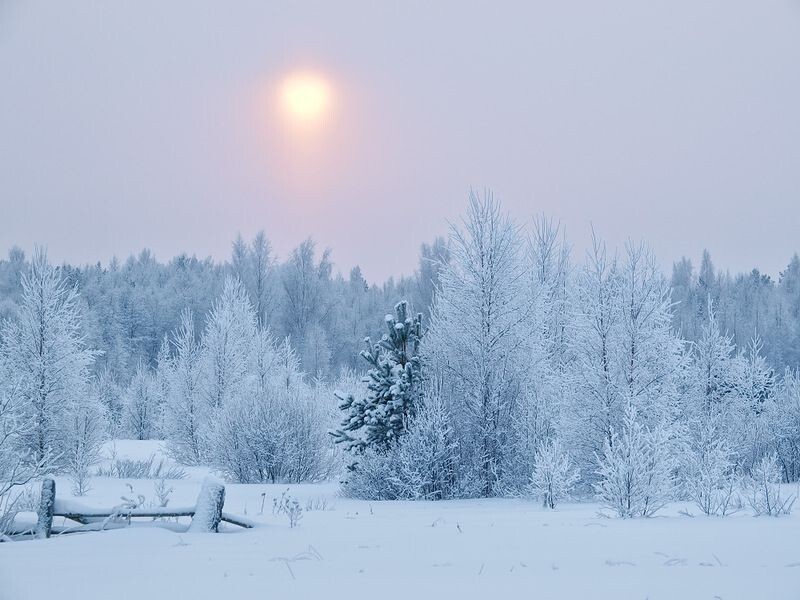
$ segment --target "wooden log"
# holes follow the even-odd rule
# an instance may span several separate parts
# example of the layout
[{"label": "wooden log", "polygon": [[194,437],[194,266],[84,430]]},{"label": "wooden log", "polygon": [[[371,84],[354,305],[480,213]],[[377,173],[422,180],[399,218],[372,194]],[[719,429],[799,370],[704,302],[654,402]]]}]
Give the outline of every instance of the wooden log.
[{"label": "wooden log", "polygon": [[219,524],[222,518],[222,509],[224,505],[225,490],[224,486],[207,478],[203,483],[197,501],[195,512],[188,530],[190,532],[218,532]]},{"label": "wooden log", "polygon": [[257,523],[246,518],[236,515],[229,513],[223,512],[221,516],[221,520],[244,528],[256,528]]},{"label": "wooden log", "polygon": [[55,481],[52,479],[43,479],[42,484],[40,502],[39,506],[36,533],[36,537],[40,539],[45,539],[50,537],[52,529],[56,489],[55,488]]},{"label": "wooden log", "polygon": [[85,512],[80,512],[76,511],[70,512],[55,512],[54,516],[64,517],[77,522],[86,524],[91,522],[98,521],[113,515],[117,515],[126,518],[166,518],[189,517],[194,516],[195,509],[175,510],[161,510],[139,509],[116,511],[112,509],[90,509]]}]

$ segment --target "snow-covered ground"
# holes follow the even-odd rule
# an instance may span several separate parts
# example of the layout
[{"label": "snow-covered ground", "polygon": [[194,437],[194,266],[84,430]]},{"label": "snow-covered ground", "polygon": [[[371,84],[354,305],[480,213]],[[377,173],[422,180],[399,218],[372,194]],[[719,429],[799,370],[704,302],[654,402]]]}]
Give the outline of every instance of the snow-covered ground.
[{"label": "snow-covered ground", "polygon": [[[673,504],[653,519],[620,520],[599,517],[597,504],[566,504],[551,512],[533,502],[505,499],[434,502],[366,502],[338,498],[336,484],[287,486],[304,508],[311,503],[298,527],[290,529],[287,517],[272,515],[272,499],[288,488],[280,485],[227,485],[225,511],[242,514],[264,525],[251,531],[225,525],[225,534],[185,534],[152,527],[58,536],[49,539],[0,544],[0,600],[127,598],[158,599],[207,598],[493,598],[668,599],[800,599],[800,513],[785,518],[753,517],[744,513],[726,518],[689,517],[679,514],[682,509],[697,513],[689,504]],[[108,506],[129,493],[126,482],[149,499],[153,498],[153,481],[94,478],[92,491],[81,501],[89,505]],[[169,503],[176,505],[193,504],[206,470],[188,468],[189,478],[169,483],[175,490]],[[159,450],[158,443],[116,441],[117,456],[145,457]],[[58,498],[68,497],[69,482],[58,480]],[[261,514],[262,492],[266,500]]]}]

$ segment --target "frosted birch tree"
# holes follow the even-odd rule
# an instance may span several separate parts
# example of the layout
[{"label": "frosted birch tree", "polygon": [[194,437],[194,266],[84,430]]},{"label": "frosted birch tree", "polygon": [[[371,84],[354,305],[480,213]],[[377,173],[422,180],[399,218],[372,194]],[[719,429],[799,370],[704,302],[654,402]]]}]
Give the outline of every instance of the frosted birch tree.
[{"label": "frosted birch tree", "polygon": [[89,378],[89,367],[96,356],[95,352],[87,348],[82,331],[77,289],[66,281],[55,267],[50,265],[43,250],[37,250],[32,259],[27,273],[22,276],[22,296],[16,319],[3,321],[0,352],[12,385],[6,390],[12,397],[13,405],[21,411],[21,417],[30,425],[16,437],[16,452],[28,457],[32,465],[48,462],[55,470],[67,467],[70,441],[68,430],[64,425],[80,398],[87,393]]},{"label": "frosted birch tree", "polygon": [[194,465],[199,463],[203,456],[203,425],[208,413],[208,407],[202,395],[201,348],[196,336],[194,319],[192,311],[187,309],[182,312],[180,325],[172,337],[174,356],[171,366],[164,420],[165,434],[171,454],[179,461],[185,464]]},{"label": "frosted birch tree", "polygon": [[472,192],[467,213],[461,225],[451,227],[450,239],[451,259],[440,274],[440,288],[433,311],[431,328],[424,342],[427,359],[442,381],[460,450],[462,464],[472,471],[477,493],[483,496],[493,496],[510,460],[508,444],[513,417],[523,389],[527,373],[526,354],[526,320],[529,316],[529,292],[521,259],[522,243],[519,227],[502,211],[500,204],[489,192],[480,198]]}]

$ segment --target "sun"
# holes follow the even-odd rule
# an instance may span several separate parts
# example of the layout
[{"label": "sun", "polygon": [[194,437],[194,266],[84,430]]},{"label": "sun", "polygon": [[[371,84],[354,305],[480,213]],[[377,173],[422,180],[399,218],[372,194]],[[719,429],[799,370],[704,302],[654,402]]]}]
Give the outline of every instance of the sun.
[{"label": "sun", "polygon": [[321,121],[329,111],[331,102],[331,90],[327,81],[319,75],[307,73],[297,73],[288,76],[282,83],[280,87],[280,103],[283,111],[289,119],[298,124],[312,124]]}]

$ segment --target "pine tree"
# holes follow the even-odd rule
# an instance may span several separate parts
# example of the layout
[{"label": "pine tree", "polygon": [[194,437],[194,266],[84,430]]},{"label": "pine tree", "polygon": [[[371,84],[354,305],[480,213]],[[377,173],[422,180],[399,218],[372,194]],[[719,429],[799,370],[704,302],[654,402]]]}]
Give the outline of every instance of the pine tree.
[{"label": "pine tree", "polygon": [[365,378],[368,390],[365,398],[357,399],[351,395],[346,397],[338,396],[341,410],[347,413],[339,430],[332,433],[336,443],[344,443],[347,449],[358,452],[371,448],[381,451],[390,447],[406,430],[408,418],[414,414],[420,379],[420,361],[417,355],[421,336],[421,315],[409,316],[407,302],[401,301],[395,307],[395,316],[386,314],[385,321],[387,331],[379,342],[373,345],[368,337],[365,341],[367,347],[361,354],[371,367]]}]

